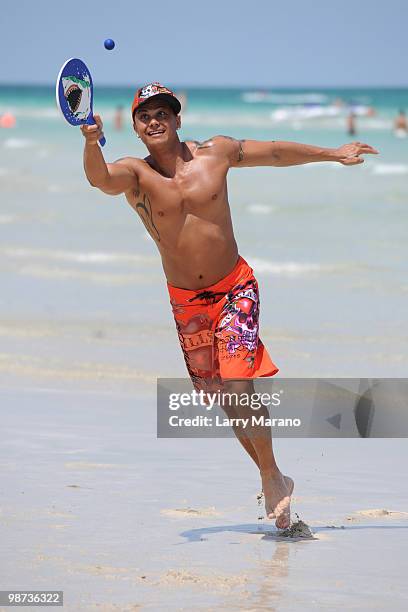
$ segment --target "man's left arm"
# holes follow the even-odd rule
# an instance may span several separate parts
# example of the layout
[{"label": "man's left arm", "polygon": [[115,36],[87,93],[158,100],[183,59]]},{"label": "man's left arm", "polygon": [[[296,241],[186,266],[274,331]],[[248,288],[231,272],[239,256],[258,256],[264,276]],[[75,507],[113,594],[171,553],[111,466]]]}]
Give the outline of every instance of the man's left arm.
[{"label": "man's left arm", "polygon": [[230,161],[231,167],[275,166],[280,167],[299,165],[314,162],[322,162],[327,161],[338,162],[344,165],[355,165],[365,162],[361,155],[370,154],[378,154],[377,150],[370,145],[357,141],[334,148],[325,148],[293,142],[275,141],[236,140],[230,139],[231,152]]}]

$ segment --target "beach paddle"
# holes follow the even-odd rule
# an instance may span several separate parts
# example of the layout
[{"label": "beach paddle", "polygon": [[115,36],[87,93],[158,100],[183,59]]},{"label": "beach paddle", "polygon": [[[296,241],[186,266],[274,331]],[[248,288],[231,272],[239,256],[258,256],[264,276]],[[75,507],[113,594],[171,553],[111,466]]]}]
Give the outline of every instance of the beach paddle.
[{"label": "beach paddle", "polygon": [[[59,73],[56,84],[56,97],[57,105],[61,111],[66,121],[72,125],[76,126],[84,124],[93,125],[96,123],[93,116],[93,87],[92,78],[89,70],[83,61],[77,58],[71,58],[64,63]],[[103,136],[99,141],[100,145],[104,146],[106,141]]]}]

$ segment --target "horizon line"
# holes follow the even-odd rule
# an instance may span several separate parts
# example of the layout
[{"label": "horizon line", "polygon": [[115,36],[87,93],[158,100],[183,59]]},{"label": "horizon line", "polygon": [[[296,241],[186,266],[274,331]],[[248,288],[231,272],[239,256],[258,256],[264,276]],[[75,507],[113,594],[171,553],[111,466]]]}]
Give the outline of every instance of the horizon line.
[{"label": "horizon line", "polygon": [[[304,85],[265,84],[261,85],[236,84],[232,85],[204,84],[194,84],[194,85],[171,83],[170,81],[171,86],[178,89],[249,89],[263,91],[273,89],[324,89],[328,90],[341,89],[408,89],[408,84],[400,84],[386,85],[382,84],[368,85],[354,85],[350,84],[346,85],[324,85],[320,84]],[[14,82],[0,81],[0,87],[22,87],[26,86],[47,87],[55,88],[55,82],[35,82],[31,81],[21,82],[22,81]],[[134,89],[137,85],[126,83],[115,83],[98,83],[97,87],[112,88],[130,88]]]}]

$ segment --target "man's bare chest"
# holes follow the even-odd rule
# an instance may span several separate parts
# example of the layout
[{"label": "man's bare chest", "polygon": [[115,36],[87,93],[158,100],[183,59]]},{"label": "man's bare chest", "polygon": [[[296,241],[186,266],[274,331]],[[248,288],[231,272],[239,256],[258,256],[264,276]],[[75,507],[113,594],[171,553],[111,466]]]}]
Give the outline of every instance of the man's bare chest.
[{"label": "man's bare chest", "polygon": [[217,213],[219,207],[226,203],[227,196],[226,173],[218,170],[212,172],[199,166],[179,175],[172,180],[150,172],[140,178],[138,187],[127,195],[128,202],[137,213],[145,215],[155,216],[163,221],[182,217],[188,214],[207,217]]}]

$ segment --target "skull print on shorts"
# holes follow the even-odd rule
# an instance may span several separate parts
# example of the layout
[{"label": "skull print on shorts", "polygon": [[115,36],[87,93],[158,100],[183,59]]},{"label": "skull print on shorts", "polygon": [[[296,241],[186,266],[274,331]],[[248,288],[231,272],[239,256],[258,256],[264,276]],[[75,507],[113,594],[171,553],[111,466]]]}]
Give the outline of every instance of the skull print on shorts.
[{"label": "skull print on shorts", "polygon": [[227,302],[222,313],[216,335],[219,337],[228,338],[227,343],[227,353],[234,354],[240,347],[244,347],[251,352],[256,350],[258,341],[259,313],[259,301],[257,288],[252,280],[245,284],[237,286],[227,295]]}]

